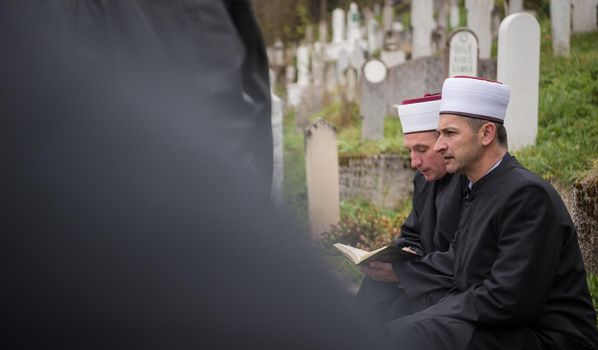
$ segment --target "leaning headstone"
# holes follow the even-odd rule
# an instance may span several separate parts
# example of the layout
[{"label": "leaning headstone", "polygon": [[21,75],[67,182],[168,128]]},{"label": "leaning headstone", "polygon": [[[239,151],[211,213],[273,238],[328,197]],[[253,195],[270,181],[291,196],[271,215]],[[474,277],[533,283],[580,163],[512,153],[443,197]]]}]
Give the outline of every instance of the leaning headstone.
[{"label": "leaning headstone", "polygon": [[491,16],[494,5],[494,0],[465,0],[465,5],[467,9],[467,27],[475,33],[478,39],[479,45],[479,57],[482,59],[488,59],[491,55],[492,37],[491,22]]},{"label": "leaning headstone", "polygon": [[570,39],[571,17],[571,0],[551,0],[550,5],[550,11],[552,35],[553,54],[559,56],[568,56],[570,51]]},{"label": "leaning headstone", "polygon": [[349,42],[356,43],[361,39],[360,18],[360,15],[358,7],[356,3],[351,3],[349,12],[347,12],[347,39]]},{"label": "leaning headstone", "polygon": [[384,136],[384,119],[386,115],[386,109],[384,84],[387,74],[387,69],[385,65],[382,61],[375,59],[367,61],[363,68],[363,79],[361,84],[360,95],[360,114],[363,119],[361,140],[381,140]]},{"label": "leaning headstone", "polygon": [[449,14],[450,18],[449,23],[451,28],[455,28],[459,26],[460,22],[460,18],[459,1],[457,0],[450,0],[449,9]]},{"label": "leaning headstone", "polygon": [[539,83],[540,47],[540,27],[538,21],[531,15],[527,13],[516,13],[505,18],[500,26],[498,44],[497,80],[511,86],[511,97],[504,122],[508,132],[509,150],[516,150],[529,145],[535,145],[538,123]]},{"label": "leaning headstone", "polygon": [[281,99],[273,93],[271,94],[272,108],[272,115],[271,119],[272,123],[273,143],[273,176],[271,194],[272,199],[275,204],[279,206],[283,204],[283,156],[284,152],[283,141],[283,104]]},{"label": "leaning headstone", "polygon": [[348,102],[354,102],[356,101],[357,79],[357,71],[352,67],[347,70],[346,75],[346,97]]},{"label": "leaning headstone", "polygon": [[430,56],[432,53],[432,32],[436,26],[433,17],[434,5],[433,0],[419,0],[411,2],[411,22],[413,27],[412,50],[412,59],[420,57]]},{"label": "leaning headstone", "polygon": [[309,85],[310,81],[309,76],[309,70],[310,56],[309,49],[305,46],[301,45],[297,50],[297,67],[298,75],[297,84],[301,86],[305,86]]},{"label": "leaning headstone", "polygon": [[336,134],[334,127],[323,120],[319,120],[311,125],[306,129],[304,134],[305,140],[305,147],[306,177],[308,204],[308,213],[312,233],[319,239],[322,233],[328,231],[332,225],[337,225],[340,219],[339,188],[339,170]]},{"label": "leaning headstone", "polygon": [[459,30],[451,34],[449,41],[448,70],[448,77],[451,77],[459,75],[474,76],[478,76],[478,41],[473,31],[465,29],[463,30]]},{"label": "leaning headstone", "polygon": [[333,20],[332,24],[333,34],[333,43],[340,43],[344,41],[345,21],[345,11],[337,7],[332,14]]},{"label": "leaning headstone", "polygon": [[574,33],[581,32],[589,32],[598,30],[597,23],[597,12],[598,0],[571,0],[572,4],[572,29]]},{"label": "leaning headstone", "polygon": [[509,0],[508,5],[509,5],[508,9],[508,13],[511,14],[517,13],[519,12],[523,12],[524,8],[523,4],[523,0]]},{"label": "leaning headstone", "polygon": [[393,0],[387,0],[384,5],[382,17],[383,17],[383,29],[385,33],[390,32],[392,28],[392,24],[394,20],[394,15]]}]

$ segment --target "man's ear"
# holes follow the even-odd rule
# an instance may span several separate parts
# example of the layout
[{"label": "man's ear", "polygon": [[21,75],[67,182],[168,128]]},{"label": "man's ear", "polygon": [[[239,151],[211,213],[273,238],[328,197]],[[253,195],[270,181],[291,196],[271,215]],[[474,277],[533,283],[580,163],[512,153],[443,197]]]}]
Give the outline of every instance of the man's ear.
[{"label": "man's ear", "polygon": [[496,124],[495,124],[491,122],[488,122],[483,124],[480,128],[478,135],[480,136],[480,141],[483,146],[487,146],[489,145],[495,140],[497,131]]}]

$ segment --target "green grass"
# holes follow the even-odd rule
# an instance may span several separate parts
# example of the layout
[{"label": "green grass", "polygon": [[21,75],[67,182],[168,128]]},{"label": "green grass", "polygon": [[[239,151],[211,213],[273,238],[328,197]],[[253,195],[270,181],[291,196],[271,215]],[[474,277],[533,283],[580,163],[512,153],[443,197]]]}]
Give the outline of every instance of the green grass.
[{"label": "green grass", "polygon": [[598,167],[598,32],[572,36],[571,44],[571,54],[569,58],[555,57],[551,53],[549,26],[543,22],[542,29],[542,41],[538,129],[537,144],[514,153],[521,163],[546,179],[568,190],[575,181],[582,179],[593,167]]}]

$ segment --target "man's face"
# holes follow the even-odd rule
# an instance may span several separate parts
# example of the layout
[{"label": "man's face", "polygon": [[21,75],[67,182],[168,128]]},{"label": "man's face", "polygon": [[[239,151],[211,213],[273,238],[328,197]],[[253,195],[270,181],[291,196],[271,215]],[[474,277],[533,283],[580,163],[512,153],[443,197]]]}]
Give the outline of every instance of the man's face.
[{"label": "man's face", "polygon": [[439,136],[434,147],[435,151],[442,155],[446,164],[446,168],[449,173],[461,173],[466,174],[472,165],[481,157],[482,149],[478,133],[473,131],[464,117],[450,114],[440,114],[438,129]]},{"label": "man's face", "polygon": [[434,147],[437,137],[437,132],[433,131],[425,132],[413,133],[404,135],[404,144],[410,152],[411,162],[411,167],[420,171],[428,182],[437,180],[443,177],[447,171],[443,157],[438,153],[434,151]]}]

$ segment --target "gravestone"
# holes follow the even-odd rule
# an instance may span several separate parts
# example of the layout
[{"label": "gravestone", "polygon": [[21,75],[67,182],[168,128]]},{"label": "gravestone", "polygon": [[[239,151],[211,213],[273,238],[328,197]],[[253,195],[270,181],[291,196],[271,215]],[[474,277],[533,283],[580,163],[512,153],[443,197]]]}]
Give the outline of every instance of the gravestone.
[{"label": "gravestone", "polygon": [[273,144],[273,176],[271,194],[272,199],[275,204],[279,206],[284,203],[283,194],[283,156],[284,152],[283,141],[283,104],[281,99],[273,93],[271,94],[272,108],[272,116],[271,118],[272,122]]},{"label": "gravestone", "polygon": [[384,136],[384,119],[386,115],[386,110],[384,86],[383,82],[385,81],[387,74],[387,69],[385,65],[381,60],[373,59],[365,63],[363,69],[363,79],[360,87],[360,114],[363,119],[361,140],[381,140]]},{"label": "gravestone", "polygon": [[286,88],[287,92],[287,101],[288,105],[296,109],[301,104],[302,88],[301,86],[296,83],[289,83],[291,84],[287,84]]},{"label": "gravestone", "polygon": [[332,13],[333,21],[332,25],[333,33],[333,43],[340,43],[344,41],[345,21],[345,11],[337,7]]},{"label": "gravestone", "polygon": [[325,70],[324,63],[324,56],[323,47],[320,42],[316,42],[313,47],[311,58],[311,63],[312,81],[317,85],[323,83],[324,79],[324,68]]},{"label": "gravestone", "polygon": [[474,76],[478,76],[478,41],[473,31],[464,29],[466,30],[459,30],[451,34],[449,41],[448,70],[448,77],[453,77],[459,75]]},{"label": "gravestone", "polygon": [[434,5],[433,0],[420,0],[411,2],[411,21],[413,29],[412,48],[411,56],[413,60],[419,57],[431,56],[432,52],[432,32],[436,26],[434,20],[433,15]]},{"label": "gravestone", "polygon": [[406,61],[406,55],[404,51],[400,50],[395,50],[391,51],[382,51],[381,54],[380,59],[384,62],[388,69],[389,68],[395,67],[402,64]]},{"label": "gravestone", "polygon": [[371,19],[368,23],[368,52],[371,54],[380,50],[382,45],[381,40],[382,39],[380,27],[378,23],[375,19]]},{"label": "gravestone", "polygon": [[465,4],[467,11],[467,27],[475,33],[478,39],[479,47],[479,57],[483,59],[490,58],[491,54],[492,38],[492,33],[491,26],[492,20],[491,16],[494,5],[494,0],[465,0]]},{"label": "gravestone", "polygon": [[538,21],[531,15],[527,13],[516,13],[505,18],[501,24],[499,31],[498,47],[497,80],[511,86],[511,97],[504,122],[508,132],[509,150],[516,150],[526,146],[535,144],[538,124],[539,80],[540,50],[540,27]]},{"label": "gravestone", "polygon": [[351,52],[349,58],[350,65],[357,71],[361,70],[362,67],[365,62],[365,57],[364,53],[361,49],[357,48],[354,48]]},{"label": "gravestone", "polygon": [[357,71],[352,67],[350,67],[346,72],[346,98],[348,102],[354,102],[356,101],[357,79]]},{"label": "gravestone", "polygon": [[350,3],[350,9],[347,13],[347,41],[353,43],[357,43],[361,39],[360,18],[360,14],[356,3]]},{"label": "gravestone", "polygon": [[333,126],[320,119],[308,127],[304,134],[305,142],[306,182],[307,186],[308,212],[311,230],[315,237],[319,238],[323,232],[328,231],[332,225],[337,225],[340,219],[339,188],[339,170],[336,132]]},{"label": "gravestone", "polygon": [[270,88],[273,89],[274,89],[277,83],[277,78],[276,73],[273,69],[269,69],[269,80]]},{"label": "gravestone", "polygon": [[298,75],[297,84],[301,86],[306,86],[310,84],[309,67],[310,59],[310,55],[309,50],[306,46],[302,45],[297,50],[297,67]]},{"label": "gravestone", "polygon": [[598,0],[571,0],[572,4],[572,29],[574,33],[583,32],[589,32],[594,31],[598,29],[597,24],[597,12]]},{"label": "gravestone", "polygon": [[325,67],[325,85],[326,91],[330,94],[332,94],[336,92],[338,83],[337,82],[337,68],[335,63],[333,62],[326,62]]},{"label": "gravestone", "polygon": [[512,14],[520,12],[523,12],[524,8],[523,4],[523,0],[509,0],[508,5],[509,5],[508,10],[508,14]]},{"label": "gravestone", "polygon": [[550,11],[552,35],[553,54],[559,56],[568,56],[570,51],[570,39],[571,17],[571,4],[570,0],[551,0],[550,5]]},{"label": "gravestone", "polygon": [[345,72],[349,66],[349,53],[345,50],[347,49],[342,48],[338,53],[338,57],[336,62],[337,66],[337,83],[344,86],[346,84],[345,73]]},{"label": "gravestone", "polygon": [[286,83],[289,84],[291,84],[295,82],[296,69],[292,66],[287,66],[285,72]]},{"label": "gravestone", "polygon": [[455,28],[459,26],[460,24],[460,17],[459,4],[458,0],[450,0],[449,9],[449,14],[450,18],[449,22],[451,28]]},{"label": "gravestone", "polygon": [[279,40],[278,40],[274,43],[273,48],[273,62],[272,62],[274,66],[280,67],[284,66],[285,62],[284,57],[284,50],[285,52],[284,44]]},{"label": "gravestone", "polygon": [[385,33],[390,32],[392,29],[392,24],[394,20],[394,13],[393,0],[387,0],[384,5],[382,17],[383,17],[383,29]]}]

